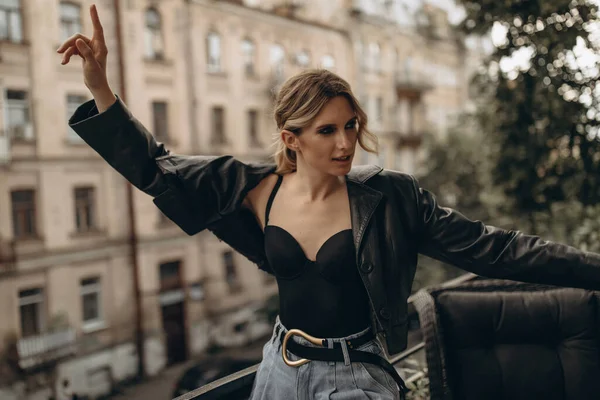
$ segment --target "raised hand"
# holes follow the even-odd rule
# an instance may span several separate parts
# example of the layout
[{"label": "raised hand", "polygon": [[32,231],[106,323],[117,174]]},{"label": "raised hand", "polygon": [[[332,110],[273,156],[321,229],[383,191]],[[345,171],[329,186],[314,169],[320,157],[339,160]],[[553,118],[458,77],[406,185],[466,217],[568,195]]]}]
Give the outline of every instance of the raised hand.
[{"label": "raised hand", "polygon": [[74,35],[68,39],[57,49],[57,53],[63,54],[61,65],[68,64],[72,56],[77,55],[82,58],[82,62],[84,79],[84,83],[92,93],[105,92],[108,90],[110,93],[106,71],[106,64],[108,51],[106,45],[102,27],[96,7],[93,3],[90,7],[90,14],[93,25],[93,34],[91,39],[80,33]]}]

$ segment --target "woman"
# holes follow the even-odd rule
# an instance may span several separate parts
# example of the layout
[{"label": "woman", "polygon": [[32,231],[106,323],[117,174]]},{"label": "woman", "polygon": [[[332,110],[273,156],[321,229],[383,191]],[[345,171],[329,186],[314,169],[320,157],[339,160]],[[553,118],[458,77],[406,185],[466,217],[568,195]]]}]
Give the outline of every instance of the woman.
[{"label": "woman", "polygon": [[600,256],[566,246],[475,222],[450,209],[440,207],[431,193],[419,187],[415,177],[373,166],[351,168],[357,144],[369,152],[367,118],[344,80],[328,71],[308,71],[287,80],[276,99],[275,116],[279,132],[275,165],[249,165],[228,157],[178,156],[167,152],[112,93],[106,79],[106,48],[97,12],[92,5],[91,14],[95,32],[91,39],[77,33],[56,51],[63,54],[63,65],[74,55],[82,57],[84,80],[95,99],[79,107],[69,124],[99,154],[134,185],[153,197],[160,210],[191,235],[207,228],[262,269],[276,276],[280,292],[280,316],[264,352],[253,390],[253,399],[323,398],[342,399],[370,398],[397,399],[402,396],[403,382],[382,356],[384,348],[391,355],[406,348],[408,300],[419,252],[484,276],[591,289],[600,289]]}]

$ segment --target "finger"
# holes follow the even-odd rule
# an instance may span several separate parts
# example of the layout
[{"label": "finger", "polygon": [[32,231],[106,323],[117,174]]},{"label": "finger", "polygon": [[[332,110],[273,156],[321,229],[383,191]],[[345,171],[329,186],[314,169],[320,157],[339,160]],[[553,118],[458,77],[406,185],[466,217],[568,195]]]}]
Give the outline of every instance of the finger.
[{"label": "finger", "polygon": [[90,39],[80,33],[77,33],[72,36],[68,39],[57,49],[57,53],[61,53],[65,51],[67,49],[72,46],[75,46],[75,43],[77,39],[81,39],[86,43],[89,45],[90,41]]},{"label": "finger", "polygon": [[103,28],[100,21],[97,9],[95,4],[90,5],[90,13],[93,25],[93,35],[94,39],[98,39],[104,43]]},{"label": "finger", "polygon": [[63,59],[61,64],[64,65],[68,64],[68,63],[73,55],[80,55],[78,50],[77,47],[73,46],[71,46],[64,52]]},{"label": "finger", "polygon": [[90,61],[94,59],[93,51],[91,49],[82,39],[77,39],[75,43],[79,52],[79,53],[86,61]]}]

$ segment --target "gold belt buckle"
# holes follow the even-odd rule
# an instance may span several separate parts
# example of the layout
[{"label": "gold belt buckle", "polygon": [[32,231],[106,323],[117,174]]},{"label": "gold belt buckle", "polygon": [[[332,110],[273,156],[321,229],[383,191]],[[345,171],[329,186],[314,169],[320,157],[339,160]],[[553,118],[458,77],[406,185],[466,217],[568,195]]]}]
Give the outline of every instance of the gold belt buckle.
[{"label": "gold belt buckle", "polygon": [[315,345],[319,346],[323,346],[323,340],[312,336],[298,329],[291,329],[285,334],[282,344],[282,354],[284,362],[289,366],[294,367],[298,367],[304,365],[312,360],[306,359],[300,359],[296,361],[291,361],[287,356],[287,341],[294,335],[302,337],[310,342]]}]

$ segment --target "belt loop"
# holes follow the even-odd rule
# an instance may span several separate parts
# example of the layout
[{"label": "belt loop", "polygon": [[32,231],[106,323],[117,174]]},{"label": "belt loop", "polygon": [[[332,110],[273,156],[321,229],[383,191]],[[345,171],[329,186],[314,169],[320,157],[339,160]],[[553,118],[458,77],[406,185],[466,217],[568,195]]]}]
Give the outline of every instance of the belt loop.
[{"label": "belt loop", "polygon": [[344,362],[345,366],[349,366],[350,364],[350,359],[348,351],[347,344],[346,340],[342,340],[340,343],[341,345],[344,358]]},{"label": "belt loop", "polygon": [[279,336],[281,329],[281,324],[279,323],[277,323],[275,329],[274,336],[272,342],[273,344],[279,337]]},{"label": "belt loop", "polygon": [[332,349],[334,347],[334,343],[333,340],[328,338],[327,340],[326,338],[327,342],[327,347],[328,349]]}]

